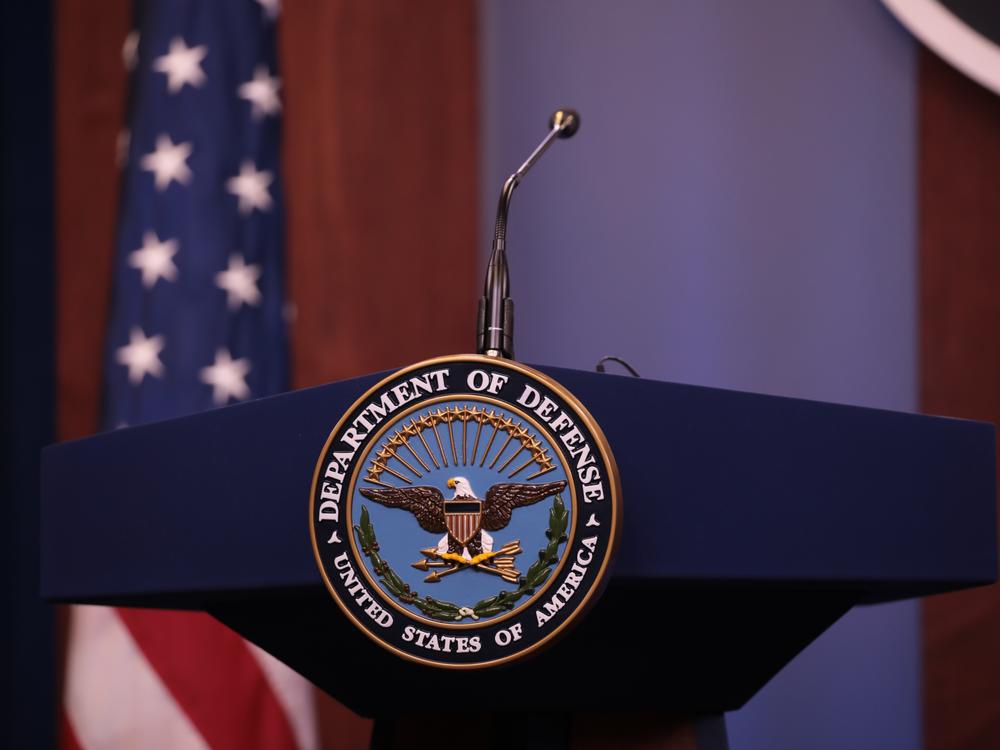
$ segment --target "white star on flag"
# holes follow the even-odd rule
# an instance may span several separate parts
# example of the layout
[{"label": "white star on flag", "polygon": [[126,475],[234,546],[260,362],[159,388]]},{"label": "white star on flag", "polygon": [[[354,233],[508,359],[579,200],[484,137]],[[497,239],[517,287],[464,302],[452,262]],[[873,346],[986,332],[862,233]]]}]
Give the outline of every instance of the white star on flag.
[{"label": "white star on flag", "polygon": [[128,380],[134,385],[141,383],[146,373],[160,378],[165,369],[159,358],[159,354],[164,347],[164,336],[160,335],[146,337],[141,328],[134,326],[131,330],[129,343],[116,351],[116,358],[119,363],[128,367]]},{"label": "white star on flag", "polygon": [[280,12],[281,0],[256,0],[263,9],[268,19],[273,20],[278,16]]},{"label": "white star on flag", "polygon": [[201,62],[206,56],[208,52],[207,46],[201,45],[189,48],[181,37],[174,37],[170,43],[169,51],[166,55],[156,58],[153,63],[153,70],[166,74],[168,91],[172,94],[179,92],[185,84],[195,87],[199,87],[204,84],[206,77],[205,73],[201,66]]},{"label": "white star on flag", "polygon": [[237,253],[230,256],[228,268],[215,276],[216,285],[227,292],[227,304],[230,309],[238,309],[243,304],[254,306],[260,302],[261,294],[256,283],[261,274],[261,267],[257,264],[246,265],[243,257]]},{"label": "white star on flag", "polygon": [[237,400],[244,400],[250,396],[250,390],[245,379],[250,369],[250,363],[248,359],[244,358],[233,360],[227,348],[221,348],[217,350],[213,365],[203,368],[200,372],[200,379],[205,383],[213,387],[213,402],[218,405],[225,405],[231,397]]},{"label": "white star on flag", "polygon": [[175,281],[179,272],[173,261],[173,257],[178,251],[178,242],[174,239],[160,241],[155,232],[150,231],[143,234],[143,246],[129,254],[128,261],[129,266],[140,270],[143,286],[148,289],[153,287],[159,278],[163,278],[168,281]]},{"label": "white star on flag", "polygon": [[187,184],[192,176],[192,172],[185,161],[192,153],[192,145],[188,142],[174,144],[168,134],[163,134],[157,137],[155,150],[143,156],[139,164],[143,170],[153,172],[155,176],[154,181],[158,192],[166,189],[173,180],[183,184]]},{"label": "white star on flag", "polygon": [[238,96],[252,103],[252,116],[257,119],[278,113],[281,109],[281,105],[278,93],[281,83],[279,78],[270,76],[267,67],[259,64],[255,69],[253,79],[238,86]]},{"label": "white star on flag", "polygon": [[129,151],[131,143],[131,131],[127,128],[122,128],[119,132],[116,138],[116,143],[115,147],[116,153],[116,163],[120,168],[126,166],[128,162]]},{"label": "white star on flag", "polygon": [[238,208],[241,214],[250,214],[255,208],[262,211],[268,211],[273,203],[267,187],[273,180],[272,172],[263,170],[258,172],[252,161],[247,160],[242,163],[239,174],[229,179],[226,184],[227,191],[237,196],[239,200]]},{"label": "white star on flag", "polygon": [[125,69],[129,72],[133,71],[136,67],[138,62],[138,50],[140,39],[140,32],[137,30],[132,30],[127,35],[124,41],[122,51],[122,56]]}]

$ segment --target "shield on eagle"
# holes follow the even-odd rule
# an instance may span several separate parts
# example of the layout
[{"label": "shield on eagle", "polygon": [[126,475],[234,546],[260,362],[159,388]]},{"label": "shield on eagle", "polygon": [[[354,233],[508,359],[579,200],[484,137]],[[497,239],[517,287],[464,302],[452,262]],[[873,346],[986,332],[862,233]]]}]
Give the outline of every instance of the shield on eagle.
[{"label": "shield on eagle", "polygon": [[456,500],[445,500],[444,505],[445,522],[448,530],[454,538],[464,545],[480,530],[482,511],[482,501],[464,498]]}]

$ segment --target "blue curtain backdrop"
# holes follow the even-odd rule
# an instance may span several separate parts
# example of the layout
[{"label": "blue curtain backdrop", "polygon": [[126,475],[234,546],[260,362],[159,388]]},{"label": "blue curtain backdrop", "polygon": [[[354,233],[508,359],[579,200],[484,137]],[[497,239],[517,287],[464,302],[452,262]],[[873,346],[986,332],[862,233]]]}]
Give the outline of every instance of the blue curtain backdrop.
[{"label": "blue curtain backdrop", "polygon": [[[518,356],[526,361],[590,369],[606,353],[627,357],[646,377],[903,410],[915,409],[915,43],[876,0],[778,0],[765,3],[572,0],[483,2],[481,49],[484,121],[481,246],[486,249],[498,187],[536,141],[553,106],[576,106],[583,116],[578,136],[550,153],[519,189],[511,213],[507,245],[518,306]],[[857,609],[817,640],[727,723],[733,750],[920,747],[920,682],[918,605],[905,603]]]}]

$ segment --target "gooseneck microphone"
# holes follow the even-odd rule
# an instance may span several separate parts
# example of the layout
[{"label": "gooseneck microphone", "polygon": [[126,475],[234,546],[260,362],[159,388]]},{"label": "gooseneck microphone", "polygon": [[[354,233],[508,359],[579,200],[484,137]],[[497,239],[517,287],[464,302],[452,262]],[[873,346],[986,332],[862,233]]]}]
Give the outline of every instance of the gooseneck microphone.
[{"label": "gooseneck microphone", "polygon": [[525,175],[556,138],[569,138],[579,130],[580,116],[575,110],[560,109],[555,111],[549,121],[550,131],[521,166],[505,180],[500,196],[491,253],[486,275],[484,294],[479,303],[478,320],[477,353],[513,359],[513,302],[510,296],[510,286],[506,250],[507,215],[513,192]]}]

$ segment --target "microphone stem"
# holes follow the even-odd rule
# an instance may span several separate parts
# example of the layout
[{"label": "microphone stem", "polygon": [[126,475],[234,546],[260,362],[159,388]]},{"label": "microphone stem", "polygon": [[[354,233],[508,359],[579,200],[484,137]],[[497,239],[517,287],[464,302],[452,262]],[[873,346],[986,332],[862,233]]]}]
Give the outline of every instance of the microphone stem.
[{"label": "microphone stem", "polygon": [[510,281],[505,249],[508,211],[513,193],[523,177],[564,130],[568,135],[575,131],[575,126],[570,127],[571,120],[563,118],[557,121],[554,116],[550,131],[518,169],[508,177],[503,186],[498,205],[494,235],[485,283],[484,294],[479,303],[477,353],[513,359],[513,302],[510,296]]},{"label": "microphone stem", "polygon": [[493,249],[496,250],[498,242],[502,253],[504,248],[508,210],[514,189],[518,186],[523,177],[557,138],[562,129],[562,126],[554,126],[546,136],[518,169],[508,177],[503,186],[498,206]]},{"label": "microphone stem", "polygon": [[560,125],[552,127],[548,135],[543,139],[532,153],[511,177],[515,179],[515,185],[534,164],[549,147],[554,140],[557,138],[564,127]]}]

